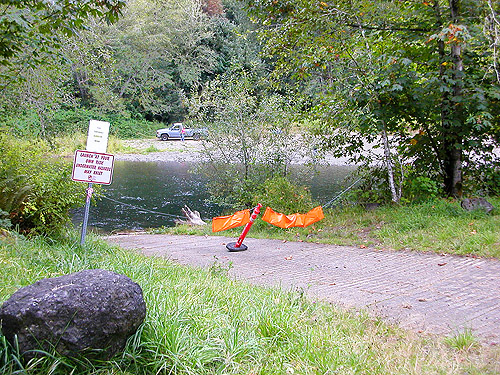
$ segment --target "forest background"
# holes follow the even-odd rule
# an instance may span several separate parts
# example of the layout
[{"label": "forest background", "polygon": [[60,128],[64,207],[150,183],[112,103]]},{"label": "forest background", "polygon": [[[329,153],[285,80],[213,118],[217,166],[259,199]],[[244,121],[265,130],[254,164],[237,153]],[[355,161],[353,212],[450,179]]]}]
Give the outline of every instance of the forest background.
[{"label": "forest background", "polygon": [[[178,120],[209,129],[205,159],[214,198],[239,208],[254,206],[256,198],[276,189],[296,203],[283,209],[302,211],[309,202],[287,179],[291,157],[301,148],[315,162],[323,151],[352,158],[363,177],[356,191],[358,202],[414,202],[429,198],[498,195],[500,190],[499,158],[493,151],[500,144],[499,102],[500,95],[498,2],[492,0],[408,1],[303,1],[132,0],[95,2],[2,1],[0,86],[2,133],[2,221],[31,228],[61,221],[67,208],[76,204],[78,194],[65,173],[32,176],[31,170],[47,170],[42,156],[57,148],[57,137],[86,133],[89,118],[112,122],[112,132],[119,138],[151,137],[156,129]],[[36,150],[17,141],[21,140],[40,141]],[[368,144],[380,153],[362,153]],[[70,191],[63,202],[56,201],[63,191]]]}]

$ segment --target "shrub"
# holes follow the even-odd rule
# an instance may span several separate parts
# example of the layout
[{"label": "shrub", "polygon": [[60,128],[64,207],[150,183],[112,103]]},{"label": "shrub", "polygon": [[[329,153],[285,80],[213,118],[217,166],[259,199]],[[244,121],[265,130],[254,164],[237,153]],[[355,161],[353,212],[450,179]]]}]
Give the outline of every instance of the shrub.
[{"label": "shrub", "polygon": [[405,199],[411,202],[423,202],[434,199],[438,197],[440,193],[439,185],[436,181],[428,177],[418,176],[419,177],[411,178],[407,179],[403,187],[404,194],[403,195]]},{"label": "shrub", "polygon": [[[385,168],[376,166],[368,166],[364,165],[357,169],[356,174],[352,178],[363,176],[360,183],[347,194],[347,199],[352,202],[353,201],[362,205],[372,203],[385,204],[391,202],[391,195],[388,187],[387,178],[387,172]],[[440,184],[437,180],[436,176],[428,176],[420,175],[413,166],[404,166],[404,176],[402,190],[401,203],[420,203],[435,199],[439,197],[443,194]],[[400,180],[401,171],[396,171],[396,183]],[[398,184],[395,189],[398,189]]]},{"label": "shrub", "polygon": [[102,114],[99,111],[79,108],[67,110],[61,110],[55,113],[53,121],[56,135],[63,135],[70,131],[79,131],[86,134],[91,119],[109,122],[111,124],[110,129],[110,133],[122,139],[147,138],[151,138],[155,136],[156,129],[165,126],[155,122],[151,122],[140,118],[133,118],[125,114],[113,113]]},{"label": "shrub", "polygon": [[474,168],[468,168],[466,172],[469,173],[465,176],[466,188],[466,193],[470,195],[491,196],[500,195],[500,159],[488,165],[481,165]]},{"label": "shrub", "polygon": [[366,165],[363,165],[358,168],[356,172],[352,174],[345,184],[349,184],[356,179],[362,177],[356,187],[347,193],[344,198],[346,201],[362,205],[375,203],[380,204],[384,204],[391,201],[391,197],[387,182],[387,173],[384,167],[374,167]]},{"label": "shrub", "polygon": [[8,217],[13,226],[26,233],[35,233],[52,234],[60,230],[70,221],[69,210],[82,205],[85,197],[84,193],[85,185],[71,180],[72,167],[71,162],[50,156],[50,148],[47,143],[39,141],[34,144],[15,140],[4,132],[0,132],[0,152],[3,156],[0,162],[0,189],[2,193],[0,201],[0,209],[8,213]]},{"label": "shrub", "polygon": [[287,214],[290,214],[298,212],[307,212],[314,206],[310,191],[305,187],[296,185],[288,178],[279,176],[268,179],[258,187],[253,199],[253,204],[261,203],[265,206],[270,206],[273,210]]},{"label": "shrub", "polygon": [[[231,213],[235,210],[254,207],[260,202],[264,207],[269,206],[274,210],[287,214],[299,212],[307,212],[314,206],[310,192],[308,188],[294,184],[288,177],[278,176],[265,179],[260,184],[254,180],[233,181],[224,185],[218,183],[218,180],[209,182],[209,188],[213,201],[221,205],[228,207],[227,213]],[[228,176],[228,180],[232,177]]]}]

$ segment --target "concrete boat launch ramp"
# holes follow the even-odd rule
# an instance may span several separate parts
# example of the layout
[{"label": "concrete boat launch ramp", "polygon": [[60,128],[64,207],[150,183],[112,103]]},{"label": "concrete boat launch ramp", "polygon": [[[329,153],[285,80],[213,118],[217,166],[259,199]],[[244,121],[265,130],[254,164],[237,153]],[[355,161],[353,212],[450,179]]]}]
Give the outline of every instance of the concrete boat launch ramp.
[{"label": "concrete boat launch ramp", "polygon": [[215,236],[183,236],[148,234],[129,234],[105,237],[107,241],[126,249],[136,249],[145,255],[165,257],[179,264],[198,267],[208,267],[217,262],[222,266],[231,264],[229,273],[232,277],[255,284],[303,291],[310,300],[323,300],[346,308],[362,309],[389,322],[410,330],[439,334],[453,334],[469,329],[485,343],[500,343],[500,260],[400,251],[383,251],[372,249],[299,242],[247,238],[244,242],[249,250],[238,252],[229,252],[224,245],[229,242],[234,242],[234,238]]}]

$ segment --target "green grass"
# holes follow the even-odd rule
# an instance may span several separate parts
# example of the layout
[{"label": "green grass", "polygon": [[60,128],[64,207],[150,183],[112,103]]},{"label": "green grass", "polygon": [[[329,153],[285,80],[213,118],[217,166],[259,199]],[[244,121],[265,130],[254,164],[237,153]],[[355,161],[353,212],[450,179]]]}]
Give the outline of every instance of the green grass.
[{"label": "green grass", "polygon": [[[397,250],[406,250],[486,257],[500,258],[500,197],[491,197],[487,199],[497,208],[489,214],[482,211],[465,211],[460,206],[460,202],[441,199],[426,203],[412,205],[392,206],[385,206],[368,211],[357,205],[325,210],[325,219],[306,228],[283,229],[272,226],[258,219],[247,236],[258,238],[271,238],[290,241],[302,241],[366,247],[373,247]],[[200,228],[185,226],[156,229],[155,233],[190,234],[212,235],[210,226]],[[237,238],[241,232],[241,227],[217,234]]]},{"label": "green grass", "polygon": [[[86,135],[82,133],[75,133],[69,136],[55,138],[51,141],[54,147],[54,152],[60,155],[70,157],[74,155],[75,150],[80,149],[85,149]],[[154,146],[150,146],[144,149],[139,149],[127,145],[123,140],[119,139],[112,135],[110,135],[108,140],[107,153],[113,154],[118,153],[145,154],[162,151]],[[184,150],[180,150],[179,152],[184,152]]]},{"label": "green grass", "polygon": [[143,153],[147,154],[148,153],[157,152],[161,151],[159,149],[153,146],[150,146],[144,150]]},{"label": "green grass", "polygon": [[466,330],[445,338],[445,343],[451,347],[463,351],[469,351],[477,349],[479,345],[479,341],[477,337],[475,337],[471,330]]},{"label": "green grass", "polygon": [[[61,156],[70,158],[74,156],[76,149],[85,150],[87,135],[79,132],[75,132],[69,136],[63,136],[52,139],[51,144],[54,148],[54,153]],[[112,135],[110,135],[108,140],[107,153],[113,154],[116,153],[144,153],[155,152],[160,151],[152,146],[147,149],[142,151],[132,147],[128,146],[121,140]],[[21,140],[19,141],[32,143],[33,141],[29,139]],[[47,142],[43,140],[38,139],[38,142]]]},{"label": "green grass", "polygon": [[0,301],[6,300],[15,290],[45,277],[52,277],[90,268],[103,268],[127,275],[142,286],[147,306],[147,318],[137,334],[130,339],[124,353],[106,362],[94,362],[78,361],[49,354],[36,361],[22,364],[17,361],[18,357],[0,334],[0,374],[68,374],[74,369],[74,374],[333,374],[492,374],[500,372],[498,351],[478,346],[468,351],[446,343],[444,339],[413,334],[388,325],[363,313],[346,311],[334,306],[307,300],[301,292],[256,287],[228,278],[229,266],[221,264],[215,258],[212,266],[203,270],[176,265],[164,259],[151,257],[109,246],[90,235],[84,247],[77,245],[78,240],[75,233],[70,241],[54,242],[40,237],[29,241],[17,236],[3,236],[0,240]]}]

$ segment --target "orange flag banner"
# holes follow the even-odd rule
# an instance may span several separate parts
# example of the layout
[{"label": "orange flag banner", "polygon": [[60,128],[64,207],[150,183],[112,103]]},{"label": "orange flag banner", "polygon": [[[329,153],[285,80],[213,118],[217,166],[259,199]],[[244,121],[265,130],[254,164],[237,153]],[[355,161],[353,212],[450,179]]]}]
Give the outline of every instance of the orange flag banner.
[{"label": "orange flag banner", "polygon": [[250,221],[250,210],[249,209],[245,210],[239,211],[231,215],[212,218],[212,231],[217,232],[237,227],[242,226],[246,224]]},{"label": "orange flag banner", "polygon": [[323,219],[324,217],[323,211],[321,206],[318,206],[309,211],[308,213],[304,214],[294,213],[296,214],[287,215],[273,211],[270,207],[267,207],[262,219],[263,220],[271,224],[282,228],[301,227],[305,227]]}]

